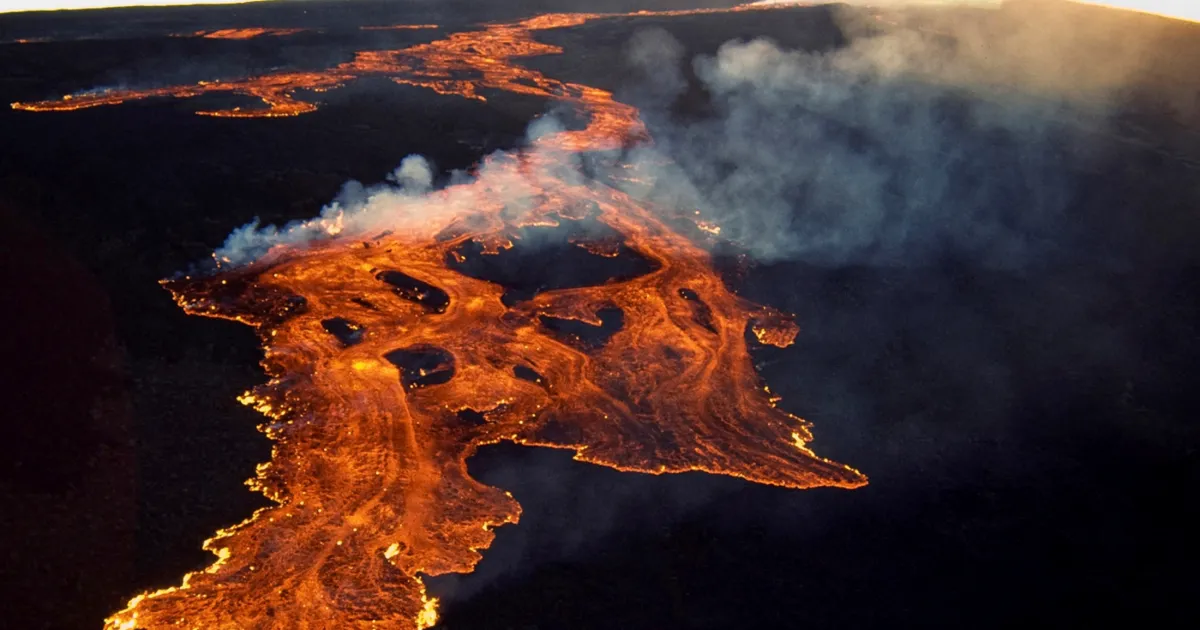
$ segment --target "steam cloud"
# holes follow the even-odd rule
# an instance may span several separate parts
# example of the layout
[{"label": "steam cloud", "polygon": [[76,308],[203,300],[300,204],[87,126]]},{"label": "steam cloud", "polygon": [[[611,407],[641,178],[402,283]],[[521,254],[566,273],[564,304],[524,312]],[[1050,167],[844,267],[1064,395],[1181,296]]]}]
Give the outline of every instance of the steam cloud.
[{"label": "steam cloud", "polygon": [[[334,200],[323,208],[317,218],[289,223],[282,228],[272,225],[262,226],[257,219],[234,230],[213,256],[223,264],[238,266],[256,260],[276,246],[298,246],[333,237],[370,237],[388,231],[398,233],[432,221],[441,215],[465,214],[472,210],[502,202],[509,216],[519,217],[522,211],[531,209],[539,192],[537,181],[551,178],[569,183],[578,182],[582,177],[580,160],[573,155],[555,152],[556,160],[518,173],[502,166],[518,158],[517,152],[497,151],[487,157],[473,173],[453,171],[445,188],[435,191],[435,167],[426,157],[418,155],[405,156],[398,168],[386,176],[384,182],[368,186],[356,181],[347,182]],[[555,116],[547,116],[534,121],[526,131],[526,142],[532,146],[537,139],[563,129]],[[472,181],[476,186],[459,186]]]},{"label": "steam cloud", "polygon": [[1088,167],[1110,127],[1110,117],[1125,89],[1147,62],[1145,41],[1121,36],[1114,23],[1064,25],[1051,11],[1037,20],[1006,10],[923,15],[922,28],[888,27],[880,34],[853,37],[864,25],[848,12],[842,24],[853,42],[829,53],[786,50],[767,39],[728,42],[714,55],[694,59],[693,72],[710,97],[717,115],[685,124],[677,123],[669,108],[687,85],[680,70],[683,46],[662,29],[639,33],[631,43],[627,61],[643,76],[645,87],[634,92],[657,142],[654,148],[637,152],[630,159],[658,175],[649,197],[662,203],[698,208],[723,228],[722,235],[737,241],[759,260],[800,260],[817,264],[907,265],[925,263],[946,252],[964,253],[990,267],[1010,268],[1057,249],[1065,210],[1073,199],[1072,177]]},{"label": "steam cloud", "polygon": [[325,207],[317,218],[291,223],[281,228],[272,225],[261,226],[257,219],[233,231],[214,255],[221,261],[235,266],[253,261],[267,252],[270,248],[281,245],[299,245],[344,233],[358,234],[374,229],[389,229],[379,216],[386,207],[390,226],[399,227],[406,219],[415,220],[425,206],[424,199],[433,187],[433,167],[423,156],[412,155],[405,158],[399,167],[387,176],[386,183],[370,187],[356,181],[347,182],[335,200]]}]

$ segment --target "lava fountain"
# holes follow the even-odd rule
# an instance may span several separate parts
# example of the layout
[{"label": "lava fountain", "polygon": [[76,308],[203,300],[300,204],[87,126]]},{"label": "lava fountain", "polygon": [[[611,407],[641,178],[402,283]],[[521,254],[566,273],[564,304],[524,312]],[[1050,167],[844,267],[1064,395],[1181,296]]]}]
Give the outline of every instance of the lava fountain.
[{"label": "lava fountain", "polygon": [[[789,345],[799,330],[788,315],[748,302],[727,289],[705,249],[672,228],[664,213],[569,168],[579,152],[604,150],[648,140],[637,111],[601,89],[551,79],[513,63],[516,58],[559,51],[533,40],[532,31],[590,20],[591,15],[550,15],[464,33],[402,51],[361,53],[355,61],[322,73],[290,73],[160,92],[97,96],[78,105],[98,105],[155,95],[188,96],[219,88],[256,94],[271,106],[253,115],[300,113],[293,90],[328,88],[368,72],[444,93],[483,100],[482,88],[540,95],[574,106],[589,122],[585,129],[544,134],[523,151],[486,160],[473,181],[422,194],[396,195],[381,212],[389,229],[365,231],[339,216],[309,223],[326,237],[300,245],[278,245],[249,264],[224,267],[212,275],[163,281],[180,306],[191,314],[231,319],[253,326],[263,343],[269,381],[240,398],[269,418],[260,428],[274,441],[273,456],[249,483],[275,503],[204,543],[219,558],[211,567],[186,575],[181,585],[138,596],[106,622],[109,630],[143,628],[427,628],[436,622],[436,601],[427,595],[421,577],[471,571],[493,539],[492,527],[517,522],[521,509],[511,495],[469,478],[465,461],[482,445],[503,441],[574,450],[576,460],[647,474],[702,471],[792,488],[862,486],[862,473],[813,454],[808,423],[779,409],[752,366],[752,344]],[[637,269],[515,295],[481,269],[516,250],[529,230],[552,228],[570,232],[569,249],[601,269],[607,260],[636,259]]]}]

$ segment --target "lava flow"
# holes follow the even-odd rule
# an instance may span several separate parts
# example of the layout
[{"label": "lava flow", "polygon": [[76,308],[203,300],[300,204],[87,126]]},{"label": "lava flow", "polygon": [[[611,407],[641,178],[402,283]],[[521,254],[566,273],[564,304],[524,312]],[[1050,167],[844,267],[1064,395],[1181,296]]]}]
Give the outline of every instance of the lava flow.
[{"label": "lava flow", "polygon": [[359,30],[368,31],[408,30],[414,30],[435,29],[439,26],[435,24],[399,24],[397,25],[389,25],[361,26]]},{"label": "lava flow", "polygon": [[206,94],[229,93],[257,97],[267,108],[209,110],[196,112],[202,115],[243,118],[292,116],[315,111],[318,106],[295,97],[298,91],[322,92],[339,87],[352,80],[368,76],[387,76],[397,83],[429,88],[443,94],[452,94],[484,101],[478,90],[488,88],[576,102],[589,108],[613,124],[638,120],[631,107],[612,101],[610,93],[592,88],[548,79],[540,73],[513,65],[511,61],[517,58],[560,53],[560,48],[534,41],[532,31],[580,24],[597,15],[554,14],[541,16],[520,22],[488,25],[484,30],[453,34],[449,38],[400,50],[358,52],[353,60],[323,71],[288,71],[229,81],[202,81],[195,84],[138,90],[112,89],[65,96],[60,100],[11,104],[14,109],[34,111],[68,111],[154,97],[190,98]]},{"label": "lava flow", "polygon": [[237,28],[223,29],[211,31],[198,31],[192,35],[210,39],[226,39],[243,40],[263,36],[286,36],[300,33],[306,30],[301,28],[271,28],[256,27],[252,28]]},{"label": "lava flow", "polygon": [[[465,461],[479,446],[504,441],[574,450],[576,459],[628,471],[663,473],[702,471],[792,488],[862,486],[867,480],[859,471],[814,455],[807,423],[778,409],[751,362],[750,344],[790,345],[798,330],[788,316],[739,298],[726,287],[705,249],[670,228],[661,215],[616,189],[580,177],[559,177],[575,152],[605,150],[646,137],[637,111],[595,88],[556,81],[510,63],[513,58],[558,51],[532,39],[532,30],[586,20],[591,16],[547,16],[495,26],[395,53],[362,53],[350,69],[317,76],[347,77],[366,68],[405,69],[404,83],[476,99],[483,88],[542,95],[575,104],[590,121],[586,129],[545,134],[523,152],[488,159],[473,181],[423,195],[396,193],[383,211],[387,232],[339,218],[313,220],[327,237],[304,245],[277,245],[254,262],[208,276],[164,281],[181,307],[191,314],[233,319],[253,326],[263,341],[268,382],[241,397],[270,419],[261,428],[274,442],[273,456],[249,483],[276,503],[204,543],[219,559],[207,569],[186,575],[181,585],[138,596],[106,622],[109,630],[143,628],[427,628],[436,622],[436,600],[427,595],[421,576],[471,571],[493,539],[492,527],[518,521],[520,507],[509,494],[469,478]],[[530,230],[553,228],[571,233],[566,250],[588,258],[588,268],[602,268],[604,261],[635,260],[639,265],[614,275],[546,285],[516,295],[485,270],[521,248]]]},{"label": "lava flow", "polygon": [[[619,124],[631,118],[629,107],[612,101],[609,93],[589,87],[547,79],[540,73],[511,64],[518,58],[561,53],[561,48],[534,40],[533,31],[576,26],[593,19],[626,16],[668,16],[749,10],[771,10],[771,6],[745,5],[730,9],[645,11],[623,14],[546,14],[518,22],[486,25],[482,31],[455,33],[446,39],[401,50],[361,51],[352,60],[322,71],[285,71],[241,79],[202,81],[194,84],[138,89],[102,89],[66,95],[59,99],[11,103],[13,109],[32,111],[69,111],[151,98],[190,98],[208,94],[231,94],[258,98],[265,107],[197,111],[200,115],[241,118],[294,116],[317,111],[318,105],[298,99],[300,92],[325,92],[357,79],[374,76],[388,77],[399,83],[430,88],[442,93],[482,100],[481,87],[577,102],[593,100],[586,104],[601,117],[607,114],[597,103],[605,100],[607,107],[620,111],[608,113],[611,123]],[[232,29],[218,32],[253,37],[270,30],[277,35],[288,29]],[[434,24],[364,27],[371,30],[411,30],[437,28]]]}]

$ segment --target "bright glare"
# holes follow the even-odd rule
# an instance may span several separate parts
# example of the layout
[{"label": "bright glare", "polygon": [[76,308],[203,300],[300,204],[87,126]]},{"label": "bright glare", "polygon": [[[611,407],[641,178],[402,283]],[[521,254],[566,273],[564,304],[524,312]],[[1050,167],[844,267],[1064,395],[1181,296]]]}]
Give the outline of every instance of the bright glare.
[{"label": "bright glare", "polygon": [[1126,9],[1180,19],[1200,22],[1200,0],[1075,0],[1085,4],[1089,4]]},{"label": "bright glare", "polygon": [[[1200,22],[1200,0],[1069,0],[1079,3],[1155,14],[1178,19]],[[885,7],[916,5],[985,5],[1000,6],[1005,0],[756,0],[751,3],[761,5],[784,4],[811,5],[833,2],[841,2],[854,5]]]},{"label": "bright glare", "polygon": [[184,5],[217,4],[240,4],[258,0],[0,0],[0,13],[32,11],[109,8],[135,6],[161,6]]}]

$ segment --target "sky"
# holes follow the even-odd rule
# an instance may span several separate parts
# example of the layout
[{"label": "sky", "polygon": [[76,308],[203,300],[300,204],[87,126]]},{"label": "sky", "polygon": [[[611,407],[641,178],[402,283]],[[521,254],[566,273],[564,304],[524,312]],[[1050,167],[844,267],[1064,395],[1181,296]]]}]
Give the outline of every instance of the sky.
[{"label": "sky", "polygon": [[1075,0],[1083,3],[1129,9],[1149,13],[1153,13],[1176,18],[1194,21],[1200,21],[1200,0]]},{"label": "sky", "polygon": [[[240,4],[248,0],[0,0],[0,13],[21,11],[102,8],[124,6],[156,6],[210,4]],[[1143,12],[1154,13],[1171,17],[1195,21],[1200,21],[1200,0],[1075,0],[1083,3],[1130,9]],[[880,4],[895,3],[895,0],[881,0]],[[860,2],[867,5],[871,2]]]},{"label": "sky", "polygon": [[[1076,3],[1104,6],[1157,14],[1174,18],[1200,22],[1200,0],[1068,0]],[[815,4],[822,1],[835,2],[847,2],[851,4],[862,5],[933,4],[1000,4],[1003,0],[759,0],[760,4],[786,3],[793,1],[802,1]]]},{"label": "sky", "polygon": [[0,0],[0,13],[42,10],[60,10],[106,8],[132,6],[159,6],[182,5],[215,4],[242,4],[248,0]]}]

